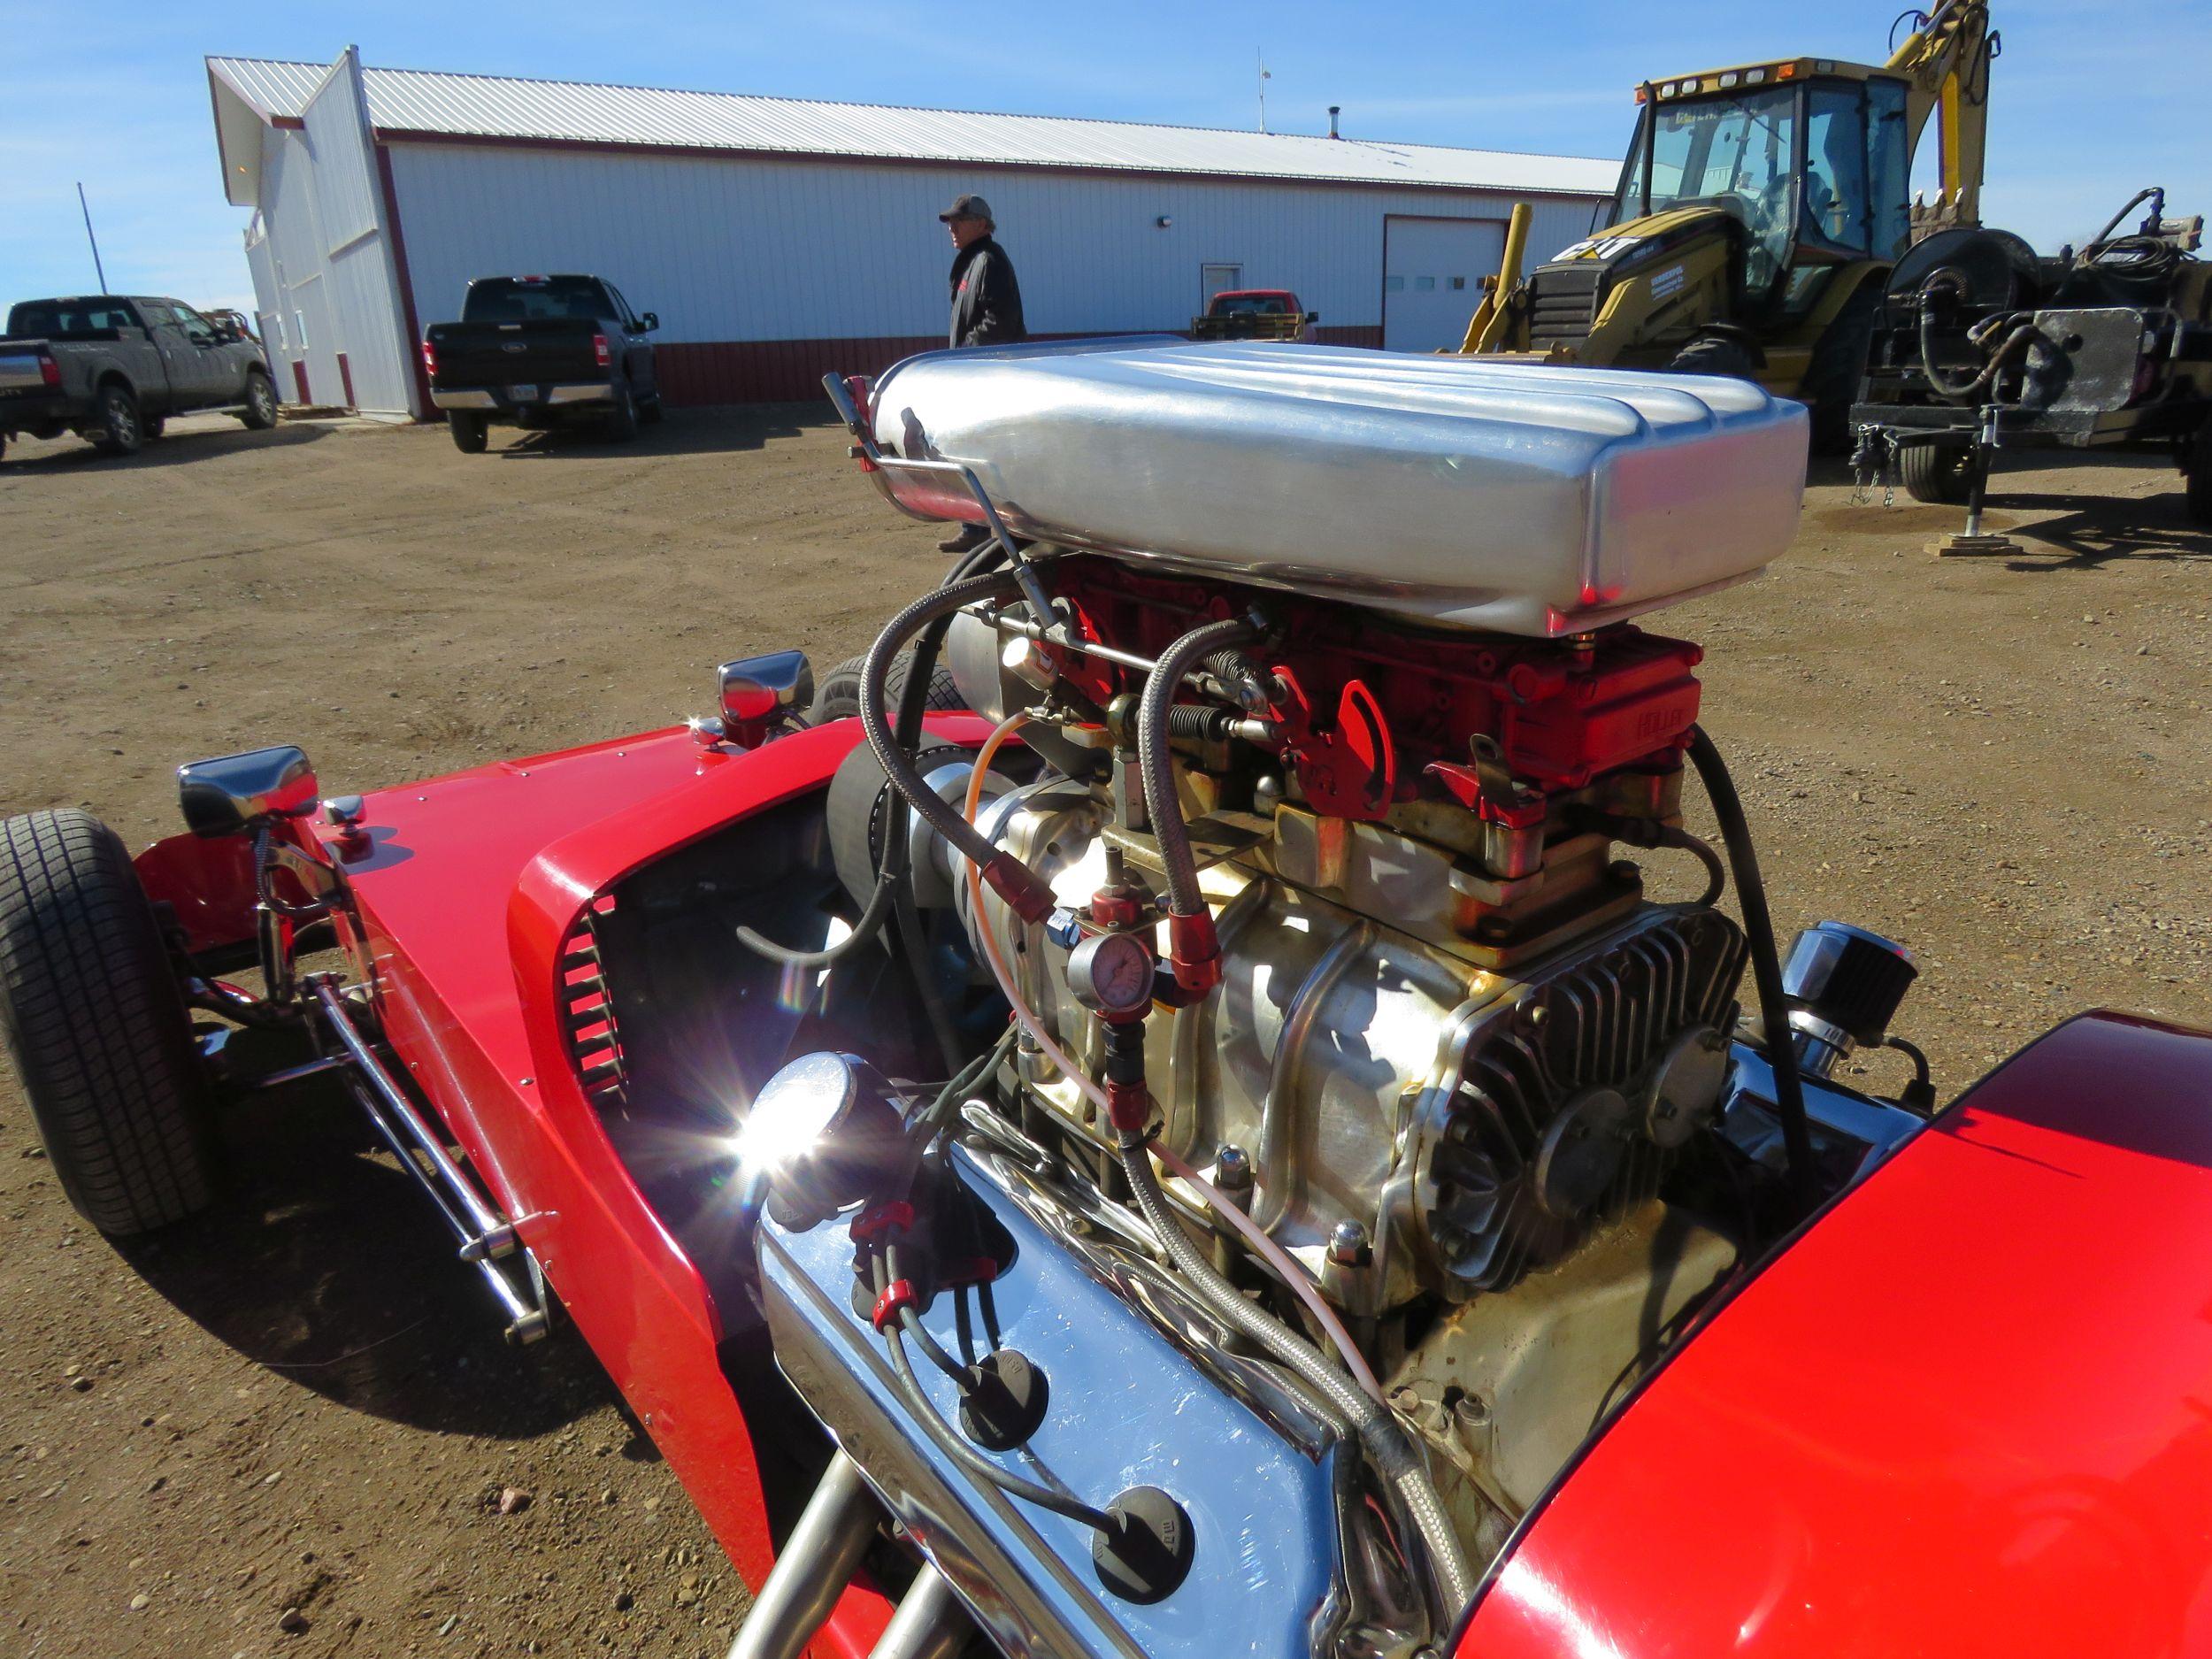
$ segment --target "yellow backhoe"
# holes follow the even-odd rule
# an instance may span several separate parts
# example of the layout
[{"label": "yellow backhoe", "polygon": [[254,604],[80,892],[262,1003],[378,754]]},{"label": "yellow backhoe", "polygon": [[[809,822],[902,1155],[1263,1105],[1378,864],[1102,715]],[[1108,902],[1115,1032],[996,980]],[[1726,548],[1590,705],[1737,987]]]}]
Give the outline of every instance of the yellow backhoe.
[{"label": "yellow backhoe", "polygon": [[[1516,207],[1502,273],[1492,280],[1466,334],[1463,352],[1525,356],[1553,363],[1739,374],[1812,405],[1816,448],[1841,449],[1891,265],[1912,242],[1938,229],[1978,223],[1990,64],[2000,48],[1985,0],[1944,0],[1931,12],[1904,14],[1913,31],[1880,66],[1811,57],[1780,58],[1644,83],[1636,92],[1640,119],[1602,227],[1521,277],[1528,211]],[[1910,201],[1911,162],[1932,113],[1939,118],[1939,194],[1924,205]]]}]

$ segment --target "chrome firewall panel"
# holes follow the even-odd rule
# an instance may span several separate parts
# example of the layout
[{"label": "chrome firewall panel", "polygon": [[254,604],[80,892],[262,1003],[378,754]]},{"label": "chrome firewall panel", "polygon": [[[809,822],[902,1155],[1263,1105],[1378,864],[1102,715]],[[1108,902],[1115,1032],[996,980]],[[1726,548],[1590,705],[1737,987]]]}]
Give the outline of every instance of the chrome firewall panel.
[{"label": "chrome firewall panel", "polygon": [[[1216,1659],[1313,1652],[1345,1617],[1333,1484],[1341,1477],[1334,1444],[1298,1446],[1210,1378],[1025,1212],[975,1173],[964,1156],[955,1160],[1016,1242],[1014,1263],[991,1287],[1000,1339],[1048,1374],[1050,1398],[1044,1423],[1025,1448],[990,1456],[1011,1474],[1064,1490],[1100,1508],[1133,1486],[1165,1489],[1189,1515],[1195,1544],[1190,1576],[1162,1602],[1138,1606],[1106,1593],[1093,1569],[1090,1530],[972,1479],[926,1434],[902,1397],[881,1338],[853,1309],[854,1248],[841,1218],[798,1233],[764,1221],[760,1239],[761,1288],[780,1368],[1002,1650],[1010,1655],[1125,1654],[1134,1659]],[[957,1421],[951,1382],[914,1354],[916,1376],[947,1424]],[[949,1351],[960,1352],[952,1302],[941,1294],[922,1322]]]}]

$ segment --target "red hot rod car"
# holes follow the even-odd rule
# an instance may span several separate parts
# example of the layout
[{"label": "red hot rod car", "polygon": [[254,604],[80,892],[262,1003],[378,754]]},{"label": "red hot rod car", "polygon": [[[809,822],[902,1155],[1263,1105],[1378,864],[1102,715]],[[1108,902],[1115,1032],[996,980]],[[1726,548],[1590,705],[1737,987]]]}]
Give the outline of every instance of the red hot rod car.
[{"label": "red hot rod car", "polygon": [[[518,1344],[562,1317],[593,1347],[757,1593],[741,1655],[1544,1655],[2191,1653],[2212,1649],[2212,1036],[2106,1014],[2067,1022],[1938,1111],[1924,1065],[1893,1100],[1846,1087],[1836,1062],[1882,1044],[1916,970],[1901,947],[1834,922],[1777,943],[1745,815],[1699,716],[1698,648],[1632,619],[1755,572],[1787,542],[1802,481],[1803,412],[1740,382],[1147,339],[932,354],[832,390],[866,477],[903,511],[984,525],[988,541],[888,624],[856,673],[819,699],[793,652],[726,664],[715,713],[678,728],[327,800],[297,748],[262,749],[180,769],[187,833],[130,858],[87,814],[34,812],[0,834],[0,1008],[55,1170],[82,1214],[112,1235],[176,1223],[217,1193],[208,1125],[226,1093],[332,1071],[422,1187]],[[257,1079],[226,1068],[221,1036],[240,1025],[296,1033],[298,1064]],[[1679,902],[1645,890],[1661,859],[1702,882]],[[1717,846],[1685,827],[1690,773],[1720,827]]]}]

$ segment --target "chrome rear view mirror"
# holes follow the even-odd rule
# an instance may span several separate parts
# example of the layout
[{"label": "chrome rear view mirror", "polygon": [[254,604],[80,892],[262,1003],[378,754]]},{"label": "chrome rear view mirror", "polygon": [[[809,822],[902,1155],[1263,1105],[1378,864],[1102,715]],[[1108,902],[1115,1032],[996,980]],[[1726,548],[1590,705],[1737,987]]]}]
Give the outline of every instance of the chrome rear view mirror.
[{"label": "chrome rear view mirror", "polygon": [[273,818],[292,816],[312,809],[318,801],[317,778],[307,757],[301,749],[287,744],[189,763],[178,768],[180,810],[190,831],[211,838],[239,833]]},{"label": "chrome rear view mirror", "polygon": [[727,740],[750,748],[773,731],[801,718],[813,700],[815,688],[811,666],[803,651],[787,650],[724,663],[718,670],[718,706]]}]

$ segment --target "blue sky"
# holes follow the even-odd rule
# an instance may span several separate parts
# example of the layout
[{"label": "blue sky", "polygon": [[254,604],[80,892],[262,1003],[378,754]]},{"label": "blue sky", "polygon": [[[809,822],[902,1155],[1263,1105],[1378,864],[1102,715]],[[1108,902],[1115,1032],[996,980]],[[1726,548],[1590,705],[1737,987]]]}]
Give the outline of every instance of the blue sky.
[{"label": "blue sky", "polygon": [[[1327,104],[1342,104],[1347,134],[1399,141],[1613,157],[1626,145],[1636,81],[1760,57],[1807,51],[1878,62],[1901,0],[1831,0],[1804,6],[1764,0],[1525,0],[1517,5],[1166,4],[1128,0],[1110,8],[959,0],[955,4],[581,4],[565,0],[361,5],[223,0],[73,7],[0,0],[0,35],[8,53],[0,126],[0,301],[94,286],[73,183],[88,191],[111,286],[250,308],[250,288],[240,245],[244,213],[222,201],[204,66],[204,53],[329,60],[352,41],[370,65],[1228,127],[1255,123],[1255,33],[1267,42],[1271,127],[1325,131]],[[2212,59],[2212,6],[2204,0],[1993,0],[2006,52],[1996,66],[1985,217],[2048,249],[2091,232],[2139,186],[2165,183],[2177,212],[2212,212],[2212,132],[2202,90]]]}]

